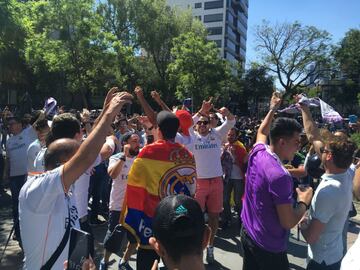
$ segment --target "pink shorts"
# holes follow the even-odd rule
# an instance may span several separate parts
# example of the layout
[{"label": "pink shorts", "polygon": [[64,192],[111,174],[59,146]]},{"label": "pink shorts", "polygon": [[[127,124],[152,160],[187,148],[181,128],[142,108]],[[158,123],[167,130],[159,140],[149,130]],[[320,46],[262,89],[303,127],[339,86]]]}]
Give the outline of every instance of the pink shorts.
[{"label": "pink shorts", "polygon": [[223,208],[223,182],[222,177],[216,177],[214,178],[207,178],[197,179],[195,198],[200,205],[204,212],[206,208],[208,213],[217,214],[221,213]]}]

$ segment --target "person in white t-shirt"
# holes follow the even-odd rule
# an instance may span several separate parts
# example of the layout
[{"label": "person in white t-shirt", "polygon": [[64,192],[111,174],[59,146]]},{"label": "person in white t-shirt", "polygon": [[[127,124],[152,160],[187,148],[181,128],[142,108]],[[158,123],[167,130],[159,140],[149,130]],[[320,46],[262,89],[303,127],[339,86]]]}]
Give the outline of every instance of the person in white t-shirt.
[{"label": "person in white t-shirt", "polygon": [[34,125],[37,135],[37,139],[31,143],[27,150],[27,161],[28,159],[27,166],[27,172],[30,173],[36,172],[36,168],[34,163],[36,158],[38,154],[41,150],[46,144],[45,140],[47,135],[50,130],[50,128],[48,125],[48,121],[47,119],[44,119],[37,121]]},{"label": "person in white t-shirt", "polygon": [[20,229],[18,219],[18,199],[20,190],[26,180],[27,170],[27,150],[29,146],[33,141],[37,139],[36,133],[32,125],[24,129],[21,120],[19,117],[14,116],[7,119],[9,129],[9,133],[13,135],[9,137],[6,143],[6,152],[7,160],[9,164],[9,178],[10,188],[12,196],[13,220],[15,228],[15,232],[14,239],[18,241],[21,247]]},{"label": "person in white t-shirt", "polygon": [[[113,251],[118,251],[120,248],[121,242],[116,243],[116,245],[108,248],[106,247],[112,242],[112,233],[117,225],[119,224],[121,212],[125,195],[128,175],[131,167],[140,149],[140,137],[135,133],[130,132],[122,136],[122,143],[124,146],[124,152],[118,153],[110,157],[108,171],[109,175],[113,180],[110,194],[109,215],[109,220],[108,229],[104,239],[104,257],[100,264],[99,270],[104,270],[108,269],[109,259]],[[131,234],[128,234],[130,243],[123,257],[119,263],[119,270],[129,266],[128,261],[131,255],[136,250],[137,242]],[[122,231],[123,234],[126,231]]]},{"label": "person in white t-shirt", "polygon": [[213,247],[215,235],[218,228],[219,220],[219,215],[222,211],[223,207],[223,182],[222,178],[223,172],[221,162],[222,143],[228,132],[235,124],[235,117],[227,108],[223,107],[219,111],[226,119],[222,125],[215,128],[210,128],[210,118],[207,116],[212,107],[211,100],[204,102],[201,109],[198,113],[194,115],[193,120],[197,127],[197,131],[192,136],[192,146],[191,148],[195,159],[197,174],[197,184],[195,198],[199,203],[203,211],[207,210],[209,218],[209,225],[211,229],[211,234],[209,244],[207,248],[207,254],[206,259],[208,263],[213,263],[214,261]]},{"label": "person in white t-shirt", "polygon": [[[30,177],[28,182],[24,186],[21,191],[19,208],[21,232],[25,256],[25,260],[24,269],[39,269],[48,262],[52,255],[59,245],[64,236],[68,226],[73,227],[79,227],[76,205],[71,194],[71,187],[78,178],[92,165],[100,151],[110,128],[112,121],[123,105],[130,102],[132,96],[125,92],[114,95],[115,89],[111,89],[106,99],[105,105],[105,110],[98,124],[93,130],[87,139],[79,146],[79,141],[72,139],[59,139],[51,143],[45,153],[45,173]],[[49,269],[63,269],[63,263],[68,258],[69,240],[67,238],[66,245],[59,256],[55,261],[54,265],[49,266]]]},{"label": "person in white t-shirt", "polygon": [[[341,263],[341,270],[360,270],[360,233],[357,238],[357,239],[353,245],[347,252]],[[354,197],[358,200],[360,200],[360,159],[358,155],[354,155],[354,159],[353,163],[354,163],[353,169],[355,170],[355,174],[353,180],[353,193]],[[359,154],[359,149],[355,152]]]},{"label": "person in white t-shirt", "polygon": [[[73,193],[75,197],[81,229],[93,235],[91,228],[89,225],[87,215],[88,217],[88,194],[90,177],[92,169],[106,159],[113,153],[117,139],[113,136],[109,136],[104,143],[98,156],[95,161],[75,183],[73,189]],[[69,138],[77,140],[79,143],[84,139],[79,120],[71,113],[64,113],[54,117],[51,129],[47,141],[47,146],[56,139],[65,138]],[[45,145],[39,152],[35,160],[35,165],[34,172],[44,172],[44,156],[47,149]],[[90,249],[92,254],[94,254],[94,247],[93,242],[91,242]]]}]

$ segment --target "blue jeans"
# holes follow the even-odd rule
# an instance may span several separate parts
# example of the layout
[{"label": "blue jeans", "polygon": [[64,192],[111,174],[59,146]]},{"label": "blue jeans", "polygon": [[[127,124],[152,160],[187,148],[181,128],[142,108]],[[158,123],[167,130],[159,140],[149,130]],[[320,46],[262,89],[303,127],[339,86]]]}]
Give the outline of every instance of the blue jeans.
[{"label": "blue jeans", "polygon": [[12,205],[13,221],[15,228],[15,235],[19,241],[20,242],[20,235],[19,214],[18,210],[19,200],[19,195],[20,191],[26,180],[27,175],[22,175],[18,176],[13,176],[9,177],[10,183],[10,187],[12,198]]}]

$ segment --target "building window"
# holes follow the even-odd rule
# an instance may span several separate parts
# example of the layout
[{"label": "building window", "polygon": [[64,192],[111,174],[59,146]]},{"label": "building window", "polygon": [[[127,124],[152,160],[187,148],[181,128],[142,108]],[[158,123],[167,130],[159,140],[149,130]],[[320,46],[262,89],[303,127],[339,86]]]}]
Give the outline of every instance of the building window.
[{"label": "building window", "polygon": [[205,11],[206,9],[210,9],[223,8],[224,6],[223,0],[218,0],[220,1],[212,1],[206,2],[205,1],[204,6]]},{"label": "building window", "polygon": [[221,35],[222,33],[222,29],[224,28],[220,27],[209,27],[208,29],[207,27],[208,35]]},{"label": "building window", "polygon": [[221,13],[217,13],[219,14],[213,14],[205,15],[204,17],[204,21],[205,23],[210,22],[216,22],[223,21],[223,14]]},{"label": "building window", "polygon": [[195,3],[195,6],[194,4],[195,9],[200,8],[202,8],[202,4],[200,1],[199,3]]},{"label": "building window", "polygon": [[217,46],[217,47],[221,48],[222,46],[222,40],[213,40],[213,42],[215,42]]},{"label": "building window", "polygon": [[199,19],[197,20],[201,21],[201,15],[197,16],[195,16],[195,19]]}]

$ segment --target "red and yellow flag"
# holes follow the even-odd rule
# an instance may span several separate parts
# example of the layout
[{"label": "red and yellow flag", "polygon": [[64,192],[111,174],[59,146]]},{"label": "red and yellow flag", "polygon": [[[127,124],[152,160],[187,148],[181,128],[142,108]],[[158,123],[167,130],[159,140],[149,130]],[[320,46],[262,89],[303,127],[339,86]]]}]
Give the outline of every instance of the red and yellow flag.
[{"label": "red and yellow flag", "polygon": [[191,196],[195,195],[196,183],[196,174],[195,163],[192,154],[182,145],[164,140],[160,140],[144,147],[135,160],[129,172],[126,194],[121,222],[136,238],[142,248],[150,248],[148,240],[153,235],[152,230],[152,220],[156,207],[162,198],[175,194],[183,194]]}]

